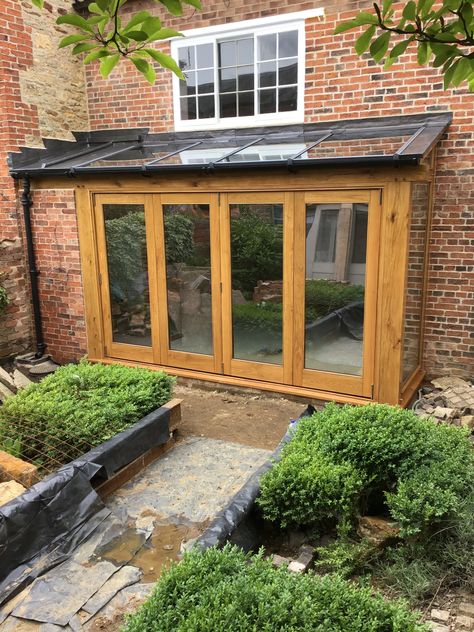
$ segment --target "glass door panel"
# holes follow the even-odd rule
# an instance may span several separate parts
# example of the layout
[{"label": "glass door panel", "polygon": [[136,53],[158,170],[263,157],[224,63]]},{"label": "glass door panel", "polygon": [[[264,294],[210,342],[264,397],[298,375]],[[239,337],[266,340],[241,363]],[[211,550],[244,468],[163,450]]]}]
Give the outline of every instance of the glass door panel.
[{"label": "glass door panel", "polygon": [[104,314],[104,331],[106,354],[115,357],[148,361],[153,361],[152,340],[152,303],[155,303],[155,297],[151,298],[149,271],[149,254],[147,244],[147,222],[146,217],[150,210],[146,197],[142,195],[121,196],[101,195],[96,198],[99,265],[101,269],[100,276]]},{"label": "glass door panel", "polygon": [[375,277],[376,265],[369,265],[371,261],[377,258],[376,239],[369,240],[370,234],[376,234],[379,220],[379,192],[334,192],[297,194],[297,221],[295,255],[299,260],[295,282],[296,300],[302,305],[296,324],[295,336],[301,349],[298,358],[297,381],[300,385],[370,396],[371,384],[372,358],[374,346],[373,336],[375,317]]},{"label": "glass door panel", "polygon": [[166,297],[166,314],[161,314],[160,330],[167,333],[161,337],[163,364],[210,371],[222,368],[215,361],[215,347],[219,348],[220,332],[220,319],[219,303],[219,271],[214,272],[214,262],[219,261],[217,225],[212,224],[217,221],[215,195],[158,195],[158,240],[163,246],[164,257],[159,261],[160,295]]},{"label": "glass door panel", "polygon": [[284,315],[291,293],[287,295],[286,280],[284,272],[284,243],[286,226],[285,213],[285,194],[271,193],[249,193],[226,195],[221,216],[224,223],[222,234],[227,238],[227,247],[223,263],[224,298],[223,303],[223,321],[228,328],[224,333],[224,363],[226,373],[264,380],[283,381],[284,377]]}]

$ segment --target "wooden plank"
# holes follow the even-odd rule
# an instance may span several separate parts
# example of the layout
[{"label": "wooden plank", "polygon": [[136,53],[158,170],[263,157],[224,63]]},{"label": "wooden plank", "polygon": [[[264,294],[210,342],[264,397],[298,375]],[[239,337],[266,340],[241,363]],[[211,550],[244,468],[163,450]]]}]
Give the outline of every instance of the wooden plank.
[{"label": "wooden plank", "polygon": [[405,407],[408,405],[425,378],[426,374],[423,368],[419,367],[414,373],[413,373],[404,386],[400,397],[399,404],[400,406]]},{"label": "wooden plank", "polygon": [[78,186],[75,190],[79,244],[80,250],[86,329],[88,352],[93,356],[99,358],[103,357],[104,343],[104,338],[102,316],[102,305],[99,285],[97,281],[99,273],[97,251],[97,241],[94,218],[94,212],[90,192],[82,186]]},{"label": "wooden plank", "polygon": [[214,173],[190,172],[176,173],[149,173],[146,178],[139,174],[76,174],[74,180],[66,176],[35,178],[35,188],[50,189],[73,188],[79,184],[98,192],[128,192],[155,193],[159,190],[170,193],[222,191],[261,190],[283,191],[290,190],[329,190],[333,188],[362,188],[379,187],[389,182],[428,180],[432,178],[432,170],[429,164],[423,165],[408,165],[373,167],[361,167],[303,168],[290,172],[283,169],[259,169],[252,171],[245,168],[231,172],[219,171]]},{"label": "wooden plank", "polygon": [[293,384],[294,335],[294,233],[294,222],[295,206],[294,201],[295,195],[291,192],[285,193],[283,226],[284,230],[283,237],[283,346],[283,382],[287,384]]},{"label": "wooden plank", "polygon": [[[173,447],[174,443],[172,436],[166,444],[155,446],[151,448],[132,462],[122,468],[109,479],[96,487],[96,491],[103,500],[111,494],[116,491],[129,481],[146,467]],[[171,435],[177,431],[181,417],[181,399],[172,399],[160,408],[170,409],[169,430]]]},{"label": "wooden plank", "polygon": [[378,315],[377,332],[378,348],[376,369],[378,373],[375,386],[375,400],[395,405],[399,403],[400,393],[400,375],[402,356],[402,335],[407,258],[408,227],[411,193],[410,183],[393,183],[385,187],[382,208],[381,239],[378,297]]}]

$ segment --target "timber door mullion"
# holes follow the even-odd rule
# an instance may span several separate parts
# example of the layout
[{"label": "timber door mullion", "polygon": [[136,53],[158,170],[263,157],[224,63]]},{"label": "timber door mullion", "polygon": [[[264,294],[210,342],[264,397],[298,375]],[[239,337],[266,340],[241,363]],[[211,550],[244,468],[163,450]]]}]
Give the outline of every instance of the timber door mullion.
[{"label": "timber door mullion", "polygon": [[220,278],[221,286],[220,290],[222,313],[222,358],[224,373],[230,375],[231,369],[233,347],[232,336],[232,295],[231,272],[231,251],[230,228],[230,211],[227,192],[220,194],[220,206],[219,210],[220,224],[221,264],[221,273]]}]

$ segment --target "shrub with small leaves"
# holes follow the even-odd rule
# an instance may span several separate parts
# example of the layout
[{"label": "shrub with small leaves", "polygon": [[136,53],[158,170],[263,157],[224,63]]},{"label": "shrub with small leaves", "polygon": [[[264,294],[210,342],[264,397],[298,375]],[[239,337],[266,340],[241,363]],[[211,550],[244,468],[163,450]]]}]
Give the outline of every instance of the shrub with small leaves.
[{"label": "shrub with small leaves", "polygon": [[260,495],[257,501],[267,518],[284,526],[318,523],[323,520],[336,520],[341,532],[347,533],[349,525],[359,513],[364,515],[373,498],[384,498],[386,511],[400,523],[402,536],[421,535],[447,517],[455,515],[462,505],[464,498],[472,488],[474,469],[473,453],[466,431],[453,426],[438,425],[428,419],[422,419],[409,410],[378,404],[357,407],[329,405],[321,412],[301,420],[292,441],[284,448],[281,460],[262,478]]},{"label": "shrub with small leaves", "polygon": [[8,398],[0,408],[0,450],[4,445],[8,450],[14,441],[21,449],[21,457],[37,463],[47,469],[54,469],[78,456],[89,449],[109,439],[170,399],[174,379],[162,372],[116,365],[108,366],[81,361],[78,365],[71,364],[60,368],[53,374]]},{"label": "shrub with small leaves", "polygon": [[275,569],[261,555],[249,556],[236,547],[227,545],[221,550],[213,548],[203,552],[195,550],[185,556],[184,560],[163,573],[148,601],[133,615],[127,618],[123,632],[358,632],[427,632],[427,627],[418,622],[417,615],[409,611],[402,601],[390,602],[368,588],[360,588],[336,576],[318,577],[311,573],[304,575],[293,573],[284,568]]}]

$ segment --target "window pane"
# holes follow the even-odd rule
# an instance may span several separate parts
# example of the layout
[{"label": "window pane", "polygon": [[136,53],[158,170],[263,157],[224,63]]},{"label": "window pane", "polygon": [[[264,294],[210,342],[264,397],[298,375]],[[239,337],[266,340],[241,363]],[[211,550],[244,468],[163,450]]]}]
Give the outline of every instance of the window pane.
[{"label": "window pane", "polygon": [[278,77],[279,85],[286,85],[297,84],[298,78],[297,74],[298,69],[297,60],[293,59],[287,59],[289,60],[278,61],[278,70],[279,68]]},{"label": "window pane", "polygon": [[290,57],[298,55],[298,31],[291,31],[289,32],[279,33],[278,57]]},{"label": "window pane", "polygon": [[259,113],[263,114],[276,112],[276,89],[269,89],[265,90],[259,90]]},{"label": "window pane", "polygon": [[254,92],[243,92],[238,95],[238,116],[254,116]]},{"label": "window pane", "polygon": [[283,246],[282,205],[262,204],[232,204],[230,209],[231,213],[231,259],[233,338],[233,358],[278,365],[282,364],[283,273]]},{"label": "window pane", "polygon": [[220,78],[220,82],[219,89],[221,93],[231,92],[235,92],[237,89],[236,70],[235,66],[230,68],[226,68],[219,71]]},{"label": "window pane", "polygon": [[108,268],[113,341],[118,342],[146,346],[151,346],[151,327],[149,294],[144,206],[140,204],[104,204],[103,208]]},{"label": "window pane", "polygon": [[229,42],[223,42],[219,43],[219,62],[221,67],[228,66],[235,66],[237,63],[237,58],[236,41],[231,41]]},{"label": "window pane", "polygon": [[253,64],[254,60],[254,38],[246,38],[244,39],[238,40],[237,44],[238,50],[238,64]]},{"label": "window pane", "polygon": [[277,58],[276,51],[276,34],[269,34],[269,35],[258,36],[258,57],[259,61],[266,60],[273,60]]},{"label": "window pane", "polygon": [[288,111],[293,111],[297,110],[297,86],[289,88],[279,88],[279,112]]},{"label": "window pane", "polygon": [[182,70],[191,70],[195,68],[195,49],[194,45],[189,47],[182,47],[178,49],[178,59],[179,65]]},{"label": "window pane", "polygon": [[237,68],[238,78],[238,91],[250,90],[254,89],[254,66],[242,66]]},{"label": "window pane", "polygon": [[214,59],[213,44],[203,44],[196,46],[196,64],[197,68],[212,68],[214,65]]},{"label": "window pane", "polygon": [[224,94],[220,95],[220,116],[224,118],[227,117],[233,117],[237,116],[237,104],[236,93],[230,94]]},{"label": "window pane", "polygon": [[352,263],[350,254],[353,250],[352,241],[355,237],[352,230],[357,211],[367,214],[369,205],[343,203],[334,205],[310,204],[306,206],[306,272],[305,295],[305,368],[354,375],[362,375],[364,324],[364,302],[366,267],[367,224],[360,221],[358,237],[363,263]]},{"label": "window pane", "polygon": [[183,97],[180,99],[181,111],[181,120],[192,120],[196,119],[196,97]]},{"label": "window pane", "polygon": [[[354,231],[352,255],[351,260],[352,264],[366,264],[366,246],[367,238],[368,216],[367,208],[360,208],[357,204],[356,207],[353,232]],[[363,207],[366,205],[359,205]]]},{"label": "window pane", "polygon": [[276,85],[276,62],[266,62],[258,65],[259,73],[259,87],[270,87]]},{"label": "window pane", "polygon": [[164,218],[165,249],[167,285],[169,339],[169,348],[173,350],[211,355],[213,351],[212,336],[212,303],[211,280],[209,207],[205,204],[168,204],[163,206]]},{"label": "window pane", "polygon": [[198,97],[198,119],[214,118],[215,114],[215,106],[214,95],[208,95],[206,96],[202,96]]},{"label": "window pane", "polygon": [[202,94],[205,93],[214,93],[214,72],[211,68],[211,70],[201,70],[197,72],[198,93]]},{"label": "window pane", "polygon": [[186,81],[180,81],[180,96],[188,96],[196,94],[196,72],[185,72]]},{"label": "window pane", "polygon": [[426,244],[430,186],[428,183],[412,183],[412,203],[408,251],[408,263],[403,341],[403,363],[401,379],[403,384],[411,376],[418,367],[421,361],[421,349],[420,349],[422,326],[423,289],[425,265],[425,248]]}]

